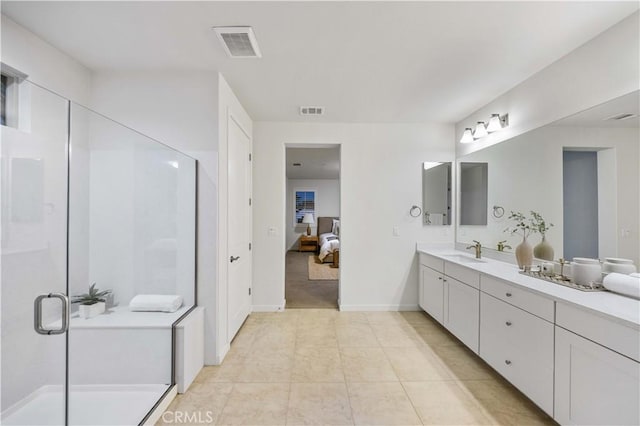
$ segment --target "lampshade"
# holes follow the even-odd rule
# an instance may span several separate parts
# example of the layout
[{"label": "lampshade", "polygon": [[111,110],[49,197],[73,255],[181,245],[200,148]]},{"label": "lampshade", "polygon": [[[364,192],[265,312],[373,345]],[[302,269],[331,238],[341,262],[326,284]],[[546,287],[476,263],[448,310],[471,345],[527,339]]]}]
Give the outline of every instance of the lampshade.
[{"label": "lampshade", "polygon": [[314,221],[313,214],[309,213],[306,213],[303,218],[302,223],[307,224],[311,224],[315,223]]},{"label": "lampshade", "polygon": [[490,119],[486,128],[487,132],[491,133],[499,130],[502,129],[502,123],[499,114],[492,114],[491,118]]},{"label": "lampshade", "polygon": [[460,141],[460,143],[470,143],[474,141],[474,137],[471,128],[466,128],[464,132]]},{"label": "lampshade", "polygon": [[480,120],[477,124],[473,133],[473,138],[478,139],[487,136],[488,134],[487,130],[485,126],[485,123],[481,121]]}]

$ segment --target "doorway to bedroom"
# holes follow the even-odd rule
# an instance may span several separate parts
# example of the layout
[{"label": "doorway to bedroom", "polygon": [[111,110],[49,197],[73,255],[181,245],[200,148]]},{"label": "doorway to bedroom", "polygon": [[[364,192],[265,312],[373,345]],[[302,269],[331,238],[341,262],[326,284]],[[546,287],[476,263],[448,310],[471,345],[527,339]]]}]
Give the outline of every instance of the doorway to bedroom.
[{"label": "doorway to bedroom", "polygon": [[285,291],[286,308],[338,309],[340,265],[340,145],[289,146],[286,149],[286,222]]}]

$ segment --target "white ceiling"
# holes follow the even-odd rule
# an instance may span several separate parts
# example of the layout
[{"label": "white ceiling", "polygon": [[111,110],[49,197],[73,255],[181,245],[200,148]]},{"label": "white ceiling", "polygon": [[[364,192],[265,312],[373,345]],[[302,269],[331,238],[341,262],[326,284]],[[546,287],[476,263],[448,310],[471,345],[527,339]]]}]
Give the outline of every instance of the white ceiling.
[{"label": "white ceiling", "polygon": [[[457,122],[514,86],[618,22],[638,9],[638,2],[576,2],[572,1],[530,2],[208,2],[60,2],[2,1],[2,12],[93,70],[162,69],[204,69],[221,71],[255,121],[374,122]],[[210,27],[222,25],[248,25],[253,27],[263,55],[262,59],[229,59]],[[323,117],[299,117],[299,105],[323,105],[327,111]]]},{"label": "white ceiling", "polygon": [[[327,148],[286,148],[286,175],[288,179],[339,179],[340,173],[340,169],[339,148],[335,147]],[[302,166],[293,166],[293,163],[300,163]]]},{"label": "white ceiling", "polygon": [[[556,122],[552,125],[559,126],[590,127],[609,127],[636,128],[640,127],[640,91],[633,92],[576,114]],[[618,121],[606,119],[625,113],[635,114],[635,117]]]}]

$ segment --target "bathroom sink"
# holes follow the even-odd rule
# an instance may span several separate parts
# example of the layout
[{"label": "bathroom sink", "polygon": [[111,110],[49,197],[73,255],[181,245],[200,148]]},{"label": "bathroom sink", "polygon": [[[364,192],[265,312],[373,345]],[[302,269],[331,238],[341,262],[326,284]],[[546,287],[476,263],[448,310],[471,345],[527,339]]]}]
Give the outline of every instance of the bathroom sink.
[{"label": "bathroom sink", "polygon": [[477,259],[473,257],[459,254],[452,254],[450,255],[444,255],[444,257],[453,261],[461,263],[486,263],[486,261],[481,259]]}]

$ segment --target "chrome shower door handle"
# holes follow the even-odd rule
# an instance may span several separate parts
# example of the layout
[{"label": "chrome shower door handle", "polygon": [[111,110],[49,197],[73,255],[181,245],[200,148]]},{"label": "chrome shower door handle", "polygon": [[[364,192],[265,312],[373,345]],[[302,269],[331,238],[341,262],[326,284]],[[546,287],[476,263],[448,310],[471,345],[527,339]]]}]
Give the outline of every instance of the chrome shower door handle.
[{"label": "chrome shower door handle", "polygon": [[[69,318],[69,301],[66,295],[61,293],[50,293],[46,294],[42,294],[36,297],[34,301],[34,328],[37,333],[44,335],[56,335],[63,334],[68,330]],[[62,316],[61,321],[61,327],[58,329],[45,329],[42,324],[42,300],[51,298],[59,299],[62,303],[62,307],[61,312]]]}]

